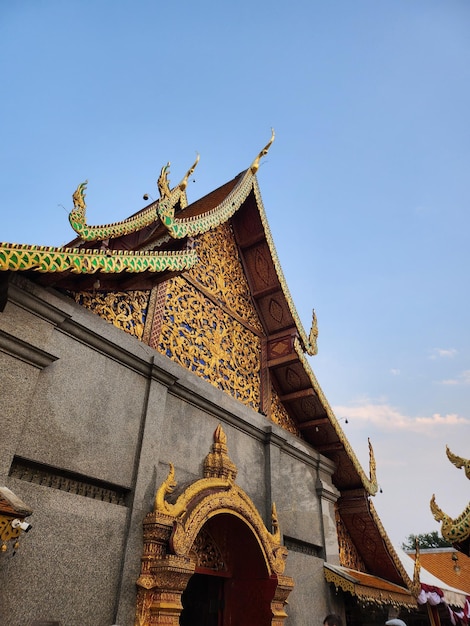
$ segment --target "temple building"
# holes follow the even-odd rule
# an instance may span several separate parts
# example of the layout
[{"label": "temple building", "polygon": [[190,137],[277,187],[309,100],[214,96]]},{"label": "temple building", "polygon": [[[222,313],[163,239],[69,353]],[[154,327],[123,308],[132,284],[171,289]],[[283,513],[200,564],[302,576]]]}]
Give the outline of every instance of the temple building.
[{"label": "temple building", "polygon": [[77,237],[63,248],[0,243],[0,355],[2,370],[0,482],[11,501],[0,509],[0,623],[10,626],[112,626],[188,625],[195,626],[320,626],[326,613],[340,613],[348,626],[382,624],[390,617],[404,617],[410,626],[418,609],[419,566],[409,575],[390,542],[371,501],[377,490],[376,465],[371,442],[369,471],[362,469],[312,370],[308,356],[316,355],[318,329],[315,313],[308,333],[303,327],[286,284],[271,235],[256,176],[260,161],[271,147],[275,134],[246,170],[201,199],[188,203],[186,188],[197,161],[175,187],[170,186],[169,165],[162,168],[158,184],[160,198],[122,222],[97,226],[87,224],[84,181],[74,193],[70,222]]}]

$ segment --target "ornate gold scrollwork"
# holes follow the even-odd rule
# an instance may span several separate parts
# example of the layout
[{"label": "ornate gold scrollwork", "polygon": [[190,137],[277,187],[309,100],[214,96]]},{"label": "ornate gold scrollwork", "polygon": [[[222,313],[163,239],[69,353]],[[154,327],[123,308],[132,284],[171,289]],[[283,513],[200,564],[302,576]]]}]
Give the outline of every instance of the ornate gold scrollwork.
[{"label": "ornate gold scrollwork", "polygon": [[287,431],[302,438],[301,432],[288,412],[282,403],[276,391],[273,386],[272,391],[271,416],[270,415],[272,421],[280,426]]},{"label": "ornate gold scrollwork", "polygon": [[73,295],[76,302],[87,308],[114,325],[141,340],[143,337],[150,293],[149,291],[131,291],[127,292],[114,292],[104,293],[78,292]]},{"label": "ornate gold scrollwork", "polygon": [[258,410],[260,399],[260,353],[261,347],[259,337],[181,277],[175,277],[167,293],[167,299],[158,350],[167,356],[247,405]]}]

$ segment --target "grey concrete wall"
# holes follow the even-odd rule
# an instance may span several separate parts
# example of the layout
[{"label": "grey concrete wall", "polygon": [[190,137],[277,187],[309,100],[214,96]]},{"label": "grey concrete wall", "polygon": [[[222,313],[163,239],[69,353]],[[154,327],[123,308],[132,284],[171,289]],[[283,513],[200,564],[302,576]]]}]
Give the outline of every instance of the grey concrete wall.
[{"label": "grey concrete wall", "polygon": [[[19,552],[12,558],[11,549],[0,559],[0,623],[9,626],[26,626],[35,619],[58,620],[62,626],[131,626],[134,620],[136,585],[142,551],[142,520],[152,508],[157,486],[166,478],[169,461],[175,465],[176,479],[181,486],[202,477],[202,463],[212,444],[214,430],[220,422],[227,436],[230,457],[238,468],[237,482],[249,495],[268,525],[272,501],[276,502],[281,530],[285,536],[320,552],[290,551],[286,573],[295,579],[287,625],[303,626],[320,620],[311,616],[325,613],[327,592],[322,567],[326,547],[324,521],[336,496],[330,481],[334,466],[312,448],[243,405],[65,297],[16,277],[9,284],[9,301],[0,315],[1,400],[0,479],[34,510],[32,531],[22,537]],[[14,456],[87,480],[104,481],[127,493],[124,503],[104,502],[8,475]],[[325,489],[318,490],[319,480]]]}]

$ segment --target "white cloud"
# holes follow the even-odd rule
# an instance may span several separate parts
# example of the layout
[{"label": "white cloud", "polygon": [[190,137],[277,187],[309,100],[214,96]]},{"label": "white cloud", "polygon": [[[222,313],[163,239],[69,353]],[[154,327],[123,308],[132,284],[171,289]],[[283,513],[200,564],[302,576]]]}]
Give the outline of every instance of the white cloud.
[{"label": "white cloud", "polygon": [[401,373],[400,369],[392,368],[390,371],[391,374],[395,376],[401,375],[399,374]]},{"label": "white cloud", "polygon": [[447,379],[440,381],[440,384],[445,385],[461,385],[465,386],[470,385],[470,370],[465,370],[458,375],[457,378],[451,379]]},{"label": "white cloud", "polygon": [[437,412],[429,416],[412,416],[404,414],[397,408],[384,401],[364,398],[353,404],[333,407],[335,414],[348,419],[352,423],[360,423],[372,425],[379,430],[390,432],[414,432],[431,435],[435,434],[434,429],[443,426],[451,426],[470,425],[470,420],[455,414],[442,415]]},{"label": "white cloud", "polygon": [[454,348],[443,349],[441,348],[434,348],[431,352],[430,356],[429,358],[433,360],[435,359],[442,358],[452,358],[459,352]]}]

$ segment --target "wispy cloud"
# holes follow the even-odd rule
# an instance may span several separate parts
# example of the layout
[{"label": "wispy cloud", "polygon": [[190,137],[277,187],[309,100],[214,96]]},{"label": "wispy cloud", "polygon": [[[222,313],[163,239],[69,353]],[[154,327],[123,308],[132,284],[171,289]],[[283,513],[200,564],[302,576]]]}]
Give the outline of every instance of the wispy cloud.
[{"label": "wispy cloud", "polygon": [[445,349],[441,348],[434,348],[431,352],[430,356],[429,358],[433,360],[440,358],[452,358],[459,352],[454,348],[449,348]]},{"label": "wispy cloud", "polygon": [[[353,404],[333,407],[334,413],[355,423],[360,422],[371,425],[380,430],[389,432],[393,431],[398,432],[417,432],[425,434],[435,434],[432,429],[444,426],[451,426],[470,425],[470,420],[455,414],[442,415],[437,413],[427,416],[413,416],[404,414],[397,408],[382,400],[375,401],[368,398],[363,398]],[[470,372],[468,374],[470,380]]]},{"label": "wispy cloud", "polygon": [[466,386],[470,385],[470,370],[465,370],[459,374],[456,378],[451,379],[447,379],[440,381],[440,384],[445,385],[459,385]]},{"label": "wispy cloud", "polygon": [[390,371],[391,374],[395,376],[399,376],[401,372],[400,369],[394,368],[393,367]]}]

